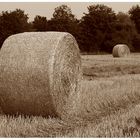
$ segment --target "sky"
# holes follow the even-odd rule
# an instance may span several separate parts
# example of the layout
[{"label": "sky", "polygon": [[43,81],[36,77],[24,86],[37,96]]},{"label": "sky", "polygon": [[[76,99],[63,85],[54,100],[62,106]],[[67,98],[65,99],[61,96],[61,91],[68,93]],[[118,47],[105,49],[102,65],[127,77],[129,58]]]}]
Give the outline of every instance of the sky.
[{"label": "sky", "polygon": [[129,10],[132,6],[137,4],[140,5],[140,1],[139,3],[137,2],[101,2],[103,3],[99,2],[62,2],[64,3],[60,2],[0,2],[0,12],[5,11],[16,10],[14,9],[19,8],[25,11],[25,14],[28,14],[29,20],[29,21],[33,21],[34,17],[37,15],[48,17],[46,18],[49,19],[51,18],[55,8],[63,4],[64,4],[68,5],[71,9],[73,14],[79,19],[83,16],[83,13],[87,13],[88,12],[87,8],[89,5],[96,4],[104,4],[112,8],[116,13],[121,12],[125,12],[125,13],[129,11]]}]

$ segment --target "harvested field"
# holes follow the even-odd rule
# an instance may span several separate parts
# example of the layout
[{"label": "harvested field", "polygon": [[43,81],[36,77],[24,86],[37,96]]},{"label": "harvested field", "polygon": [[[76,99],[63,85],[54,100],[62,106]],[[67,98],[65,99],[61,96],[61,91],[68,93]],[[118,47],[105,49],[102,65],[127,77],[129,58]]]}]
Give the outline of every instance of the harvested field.
[{"label": "harvested field", "polygon": [[79,115],[76,121],[71,120],[65,121],[55,118],[34,117],[33,116],[24,118],[23,116],[19,116],[15,117],[2,115],[0,117],[0,136],[3,137],[140,137],[140,100],[140,54],[131,54],[129,58],[113,58],[112,55],[82,55],[82,65],[84,74],[84,78],[82,81],[82,92],[80,97],[81,101],[75,105],[79,106]]},{"label": "harvested field", "polygon": [[96,79],[106,77],[118,76],[130,74],[140,74],[140,63],[139,54],[131,54],[131,57],[125,58],[114,58],[110,55],[83,55],[82,58],[82,62],[84,78],[88,80]]}]

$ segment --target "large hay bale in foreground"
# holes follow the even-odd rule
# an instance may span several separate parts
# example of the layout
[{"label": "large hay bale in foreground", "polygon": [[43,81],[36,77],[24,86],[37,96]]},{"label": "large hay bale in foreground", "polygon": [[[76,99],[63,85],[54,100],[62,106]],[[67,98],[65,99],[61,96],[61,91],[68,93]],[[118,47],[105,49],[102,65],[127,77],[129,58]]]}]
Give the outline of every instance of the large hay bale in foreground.
[{"label": "large hay bale in foreground", "polygon": [[77,43],[74,37],[68,33],[56,32],[33,32],[29,33],[23,33],[15,35],[10,36],[4,43],[0,52],[0,104],[5,114],[20,114],[31,115],[52,116],[56,116],[61,117],[70,113],[72,108],[73,98],[80,93],[79,90],[80,86],[81,74],[81,62],[79,50]]},{"label": "large hay bale in foreground", "polygon": [[123,44],[119,44],[115,46],[114,46],[112,54],[113,54],[113,57],[125,57],[129,55],[130,53],[129,47],[127,45]]}]

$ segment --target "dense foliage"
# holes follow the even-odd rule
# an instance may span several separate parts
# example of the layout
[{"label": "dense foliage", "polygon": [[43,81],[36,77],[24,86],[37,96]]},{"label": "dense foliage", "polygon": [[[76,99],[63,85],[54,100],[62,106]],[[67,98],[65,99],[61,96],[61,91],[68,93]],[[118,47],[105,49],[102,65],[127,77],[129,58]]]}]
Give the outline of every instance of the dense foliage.
[{"label": "dense foliage", "polygon": [[88,12],[84,14],[82,18],[78,20],[67,5],[62,5],[54,9],[53,17],[49,20],[45,17],[39,15],[35,16],[34,21],[28,23],[28,15],[24,13],[24,11],[19,9],[9,12],[4,10],[0,15],[0,46],[2,46],[3,41],[9,36],[13,34],[24,32],[33,31],[53,31],[68,32],[72,34],[76,39],[79,45],[81,52],[94,53],[106,52],[111,53],[113,46],[120,43],[124,43],[128,45],[132,51],[140,51],[140,6],[138,5],[132,7],[128,12],[129,14],[124,13],[120,12],[117,15],[113,10],[113,9],[105,5],[101,4],[94,5],[90,5],[88,8]]},{"label": "dense foliage", "polygon": [[33,27],[35,30],[36,31],[46,31],[47,27],[47,21],[46,17],[44,17],[37,15],[34,19],[33,23]]},{"label": "dense foliage", "polygon": [[9,36],[13,34],[21,33],[22,32],[29,31],[29,26],[27,25],[29,25],[27,21],[28,19],[28,18],[27,14],[24,14],[24,11],[20,10],[21,9],[17,9],[14,11],[10,12],[6,11],[5,13],[4,10],[0,16],[0,45],[2,45],[3,41]]}]

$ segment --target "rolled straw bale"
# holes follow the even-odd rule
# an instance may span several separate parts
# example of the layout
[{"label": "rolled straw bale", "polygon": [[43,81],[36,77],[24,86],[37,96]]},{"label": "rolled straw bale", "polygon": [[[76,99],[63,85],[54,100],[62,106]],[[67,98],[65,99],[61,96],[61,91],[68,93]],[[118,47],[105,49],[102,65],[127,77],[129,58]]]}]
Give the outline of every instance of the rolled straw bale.
[{"label": "rolled straw bale", "polygon": [[116,44],[118,45],[114,46],[113,51],[112,53],[114,57],[125,57],[129,55],[130,53],[129,47],[127,45],[123,44]]},{"label": "rolled straw bale", "polygon": [[79,50],[77,43],[75,39],[71,34],[62,32],[31,32],[29,33],[23,33],[10,36],[4,43],[0,52],[0,104],[5,114],[20,114],[31,115],[52,116],[56,116],[61,117],[70,113],[70,109],[72,108],[72,99],[76,96],[74,95],[79,95],[80,82],[81,78],[81,62]]}]

